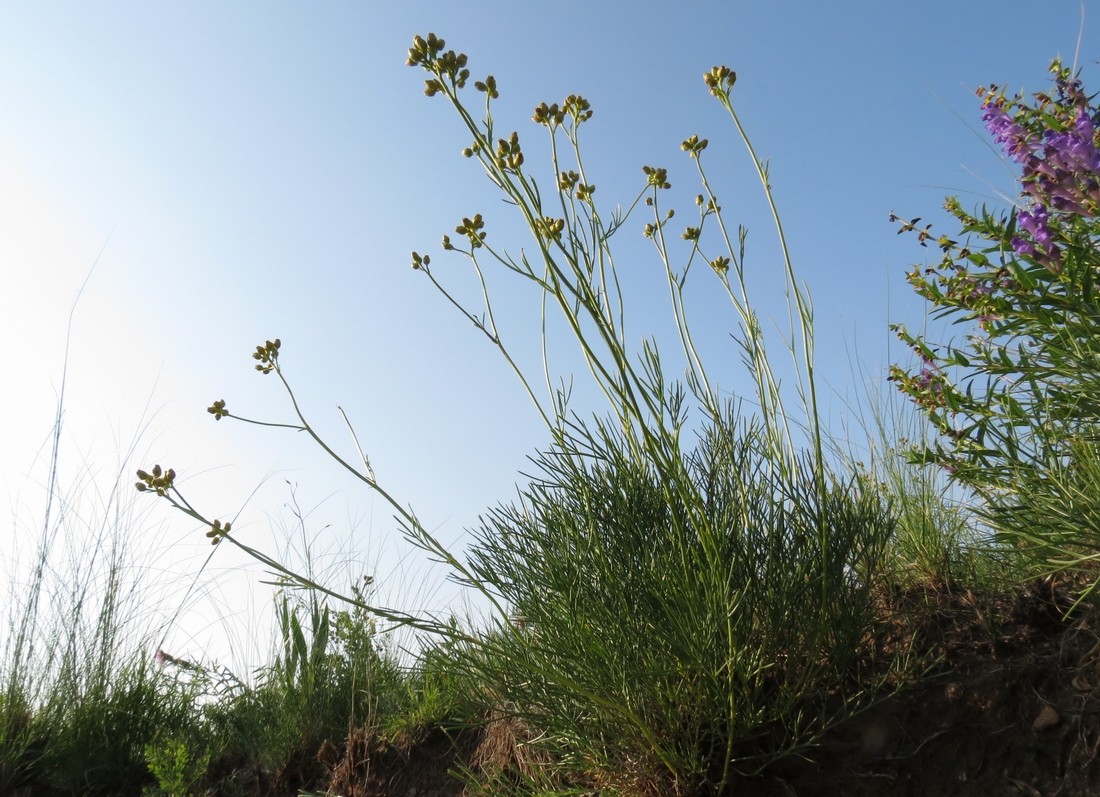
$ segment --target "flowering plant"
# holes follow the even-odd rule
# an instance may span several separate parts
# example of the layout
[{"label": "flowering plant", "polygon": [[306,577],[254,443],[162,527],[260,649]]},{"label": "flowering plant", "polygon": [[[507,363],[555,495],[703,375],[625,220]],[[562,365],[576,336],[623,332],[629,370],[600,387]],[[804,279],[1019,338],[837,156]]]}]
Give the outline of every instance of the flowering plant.
[{"label": "flowering plant", "polygon": [[[911,452],[915,461],[939,463],[986,500],[997,529],[1058,550],[1046,563],[1075,561],[1087,527],[1094,530],[1100,543],[1100,524],[1083,525],[1085,481],[1100,473],[1100,335],[1100,296],[1096,290],[1100,267],[1100,113],[1077,75],[1057,61],[1052,62],[1053,92],[1009,97],[996,85],[981,90],[984,125],[1009,158],[1022,166],[1018,199],[1009,211],[966,211],[951,197],[945,207],[961,224],[961,242],[931,232],[932,225],[890,216],[904,232],[916,234],[922,247],[933,241],[944,253],[938,265],[911,270],[907,278],[916,291],[936,307],[935,317],[970,324],[970,332],[961,342],[937,343],[898,324],[892,328],[920,359],[915,370],[893,365],[890,379],[924,411],[941,434],[939,441]],[[1075,527],[1036,537],[1036,512],[1048,520],[1055,504],[1063,514],[1075,506]]]}]

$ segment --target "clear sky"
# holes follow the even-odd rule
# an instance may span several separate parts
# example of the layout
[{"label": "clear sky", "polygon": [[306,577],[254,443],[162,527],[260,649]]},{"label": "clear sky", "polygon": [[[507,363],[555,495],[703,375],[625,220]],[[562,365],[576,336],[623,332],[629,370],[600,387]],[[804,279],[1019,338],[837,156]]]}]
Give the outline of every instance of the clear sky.
[{"label": "clear sky", "polygon": [[[287,481],[294,482],[317,548],[372,573],[392,600],[459,606],[454,592],[401,543],[386,507],[339,474],[298,435],[212,420],[204,408],[220,397],[238,414],[289,421],[289,408],[273,379],[253,373],[250,352],[267,337],[283,339],[283,363],[307,412],[339,448],[354,453],[336,405],[346,409],[382,481],[446,541],[458,545],[481,511],[513,496],[527,457],[546,442],[537,417],[498,355],[409,266],[409,251],[431,252],[439,274],[468,286],[465,263],[442,256],[438,240],[463,217],[481,211],[495,240],[522,242],[520,227],[473,164],[458,153],[469,141],[443,100],[424,98],[422,73],[403,65],[411,37],[432,31],[469,56],[474,76],[496,75],[502,96],[494,115],[500,128],[519,130],[536,174],[545,136],[529,120],[533,106],[579,92],[593,103],[586,158],[605,209],[634,198],[645,164],[667,167],[685,212],[696,189],[693,167],[678,146],[692,132],[711,139],[707,160],[728,220],[749,227],[748,270],[762,307],[783,317],[778,251],[745,151],[700,78],[715,63],[739,72],[733,100],[770,171],[798,271],[815,299],[819,368],[837,395],[828,410],[837,419],[866,376],[880,385],[891,358],[902,357],[886,328],[891,320],[920,326],[924,310],[903,281],[910,263],[934,257],[888,223],[889,212],[942,222],[941,201],[950,192],[972,206],[1012,191],[1012,175],[982,132],[974,88],[992,82],[1029,92],[1047,87],[1046,66],[1055,54],[1072,63],[1078,46],[1087,87],[1096,88],[1097,2],[792,2],[668,2],[446,3],[137,2],[0,3],[0,341],[4,356],[0,450],[4,552],[27,549],[40,521],[44,460],[61,377],[68,315],[87,273],[97,263],[73,316],[60,481],[104,492],[135,433],[139,463],[173,465],[189,498],[213,516],[238,516],[238,533],[267,550],[278,550],[292,527]],[[244,590],[262,575],[219,549],[169,639],[175,653],[243,656],[258,598]],[[201,530],[166,507],[144,506],[133,526],[172,608],[207,553]],[[698,323],[724,389],[736,394],[749,387],[730,339],[736,320],[709,303],[702,285]],[[537,299],[523,284],[499,279],[494,286],[519,349],[535,342]],[[657,262],[640,237],[642,216],[624,234],[625,270],[643,286],[658,278]],[[638,337],[666,311],[658,284],[637,289]]]}]

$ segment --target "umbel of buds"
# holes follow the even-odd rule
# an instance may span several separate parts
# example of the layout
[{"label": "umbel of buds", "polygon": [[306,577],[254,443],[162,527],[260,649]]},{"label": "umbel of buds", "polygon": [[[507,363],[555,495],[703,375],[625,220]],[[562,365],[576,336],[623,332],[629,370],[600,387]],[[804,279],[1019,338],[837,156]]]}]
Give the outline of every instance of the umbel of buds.
[{"label": "umbel of buds", "polygon": [[168,490],[174,486],[175,471],[171,468],[164,472],[159,464],[154,466],[151,473],[141,470],[136,471],[140,481],[134,485],[138,491],[154,490],[159,496],[165,496]]},{"label": "umbel of buds", "polygon": [[472,218],[464,217],[459,225],[455,229],[456,233],[466,236],[474,249],[482,246],[487,233],[483,231],[484,225],[483,216],[479,213]]},{"label": "umbel of buds", "polygon": [[559,240],[565,225],[564,219],[547,216],[535,221],[535,230],[539,237],[548,240]]},{"label": "umbel of buds", "polygon": [[228,535],[231,530],[231,523],[227,522],[223,524],[218,520],[214,520],[211,525],[211,529],[206,532],[206,536],[211,539],[211,545],[217,545],[224,537]]},{"label": "umbel of buds", "polygon": [[702,151],[705,150],[709,143],[708,139],[700,139],[696,133],[681,143],[681,149],[689,153],[692,158],[697,158]]},{"label": "umbel of buds", "polygon": [[670,190],[671,186],[667,179],[667,169],[652,167],[647,165],[642,167],[643,171],[647,177],[647,185],[660,189]]},{"label": "umbel of buds", "polygon": [[257,371],[267,374],[278,367],[277,361],[279,349],[282,343],[278,338],[273,341],[267,340],[263,346],[258,346],[252,357],[260,362],[255,367]]},{"label": "umbel of buds", "polygon": [[[427,39],[415,35],[406,63],[410,66],[421,66],[438,77],[426,80],[424,93],[428,96],[434,96],[445,89],[444,78],[454,88],[463,88],[470,75],[465,54],[450,51],[442,52],[446,41],[429,32]],[[490,85],[487,81],[479,86],[479,90],[486,91],[490,90]],[[495,81],[491,81],[491,95],[496,93]]]},{"label": "umbel of buds", "polygon": [[728,98],[729,93],[732,89],[736,81],[736,73],[725,66],[716,66],[704,75],[704,80],[712,95]]},{"label": "umbel of buds", "polygon": [[476,90],[485,93],[492,99],[497,99],[499,96],[496,80],[492,75],[488,75],[485,81],[475,81],[474,85]]}]

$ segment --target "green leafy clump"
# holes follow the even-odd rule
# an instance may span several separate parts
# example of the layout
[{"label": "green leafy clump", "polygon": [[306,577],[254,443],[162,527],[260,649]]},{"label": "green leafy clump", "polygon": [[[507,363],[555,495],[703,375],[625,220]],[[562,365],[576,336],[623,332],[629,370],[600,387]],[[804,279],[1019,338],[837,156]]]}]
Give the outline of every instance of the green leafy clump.
[{"label": "green leafy clump", "polygon": [[554,757],[605,779],[649,777],[657,784],[723,783],[734,772],[749,772],[808,742],[851,706],[824,701],[831,690],[853,676],[872,617],[871,595],[882,550],[893,529],[891,517],[874,492],[860,492],[853,483],[832,482],[821,495],[808,462],[791,477],[780,476],[770,465],[766,438],[759,427],[730,413],[679,460],[674,493],[667,474],[639,455],[611,424],[578,427],[568,450],[557,448],[538,457],[535,478],[518,503],[500,507],[487,514],[469,553],[473,573],[511,605],[521,628],[503,627],[455,661],[479,682],[492,685],[493,700],[539,731]]},{"label": "green leafy clump", "polygon": [[[159,794],[169,797],[187,797],[197,792],[197,788],[206,774],[211,758],[211,751],[202,749],[202,745],[195,739],[188,739],[167,735],[155,742],[145,746],[145,758],[150,772],[156,780]],[[156,793],[147,789],[146,794]]]}]

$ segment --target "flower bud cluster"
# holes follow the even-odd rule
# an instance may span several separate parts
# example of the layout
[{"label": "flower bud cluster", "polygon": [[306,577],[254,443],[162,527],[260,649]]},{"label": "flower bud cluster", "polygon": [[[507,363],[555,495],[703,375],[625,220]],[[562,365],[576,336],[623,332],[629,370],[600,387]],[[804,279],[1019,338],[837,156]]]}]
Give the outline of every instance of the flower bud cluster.
[{"label": "flower bud cluster", "polygon": [[212,545],[216,545],[231,532],[231,523],[227,522],[223,524],[218,520],[214,520],[211,524],[210,529],[206,532],[205,536],[210,539]]},{"label": "flower bud cluster", "polygon": [[700,139],[697,134],[694,134],[682,142],[681,146],[682,150],[688,152],[692,158],[698,158],[699,154],[708,147],[709,141],[706,139]]},{"label": "flower bud cluster", "polygon": [[512,132],[510,139],[498,139],[494,160],[498,168],[505,171],[518,172],[524,161],[517,132]]},{"label": "flower bud cluster", "polygon": [[535,123],[547,126],[552,129],[562,125],[567,117],[571,117],[575,127],[589,120],[593,114],[589,101],[578,95],[571,94],[564,100],[560,107],[557,103],[549,104],[543,102],[538,105],[533,112],[532,119]]},{"label": "flower bud cluster", "polygon": [[670,189],[671,185],[667,179],[667,170],[663,168],[658,168],[647,166],[643,166],[643,172],[647,175],[647,185],[661,189]]},{"label": "flower bud cluster", "polygon": [[535,230],[539,237],[548,240],[559,240],[565,225],[564,219],[551,217],[547,216],[535,221]]},{"label": "flower bud cluster", "polygon": [[429,32],[427,39],[415,35],[406,63],[410,66],[421,66],[436,76],[425,81],[425,94],[430,97],[445,90],[445,81],[454,89],[464,88],[471,72],[466,67],[468,59],[465,54],[448,51],[444,52],[445,41],[434,34]]},{"label": "flower bud cluster", "polygon": [[559,173],[558,184],[559,189],[564,192],[571,192],[576,189],[574,196],[580,200],[585,201],[590,200],[596,189],[595,185],[591,185],[580,182],[580,177],[574,170]]},{"label": "flower bud cluster", "polygon": [[[466,236],[473,248],[477,248],[481,247],[487,234],[483,231],[484,225],[482,215],[479,213],[472,218],[464,217],[459,225],[455,229],[456,233]],[[449,238],[444,238],[444,248],[451,248]]]},{"label": "flower bud cluster", "polygon": [[475,81],[474,85],[476,90],[487,94],[490,99],[496,99],[500,97],[497,88],[497,84],[494,76],[490,75],[483,81]]},{"label": "flower bud cluster", "polygon": [[445,46],[445,41],[430,32],[426,40],[420,36],[414,36],[413,45],[410,49],[406,63],[408,66],[427,65],[438,56]]},{"label": "flower bud cluster", "polygon": [[586,99],[578,95],[571,94],[563,101],[562,110],[566,115],[573,117],[575,124],[578,125],[589,120],[593,114],[590,104]]},{"label": "flower bud cluster", "polygon": [[710,266],[718,275],[724,275],[728,273],[731,262],[730,257],[720,256],[708,262]]},{"label": "flower bud cluster", "polygon": [[135,488],[140,492],[150,490],[161,496],[165,496],[169,490],[174,487],[175,471],[170,468],[165,472],[159,464],[153,467],[151,473],[143,470],[137,470],[137,476],[140,481],[135,484]]},{"label": "flower bud cluster", "polygon": [[252,355],[253,359],[260,361],[254,368],[265,375],[278,368],[278,355],[281,344],[280,338],[273,341],[267,340],[264,345],[256,347],[256,351]]},{"label": "flower bud cluster", "polygon": [[704,75],[704,81],[712,95],[728,98],[728,94],[732,89],[736,81],[736,73],[725,66],[716,66]]},{"label": "flower bud cluster", "polygon": [[565,112],[555,103],[549,105],[543,101],[535,108],[532,118],[533,122],[552,128],[559,126],[564,122]]}]

